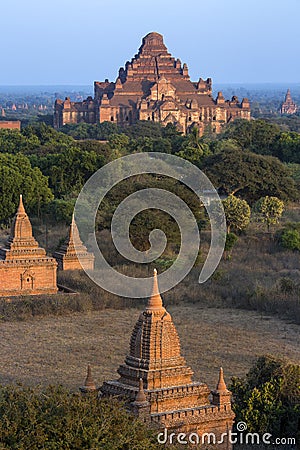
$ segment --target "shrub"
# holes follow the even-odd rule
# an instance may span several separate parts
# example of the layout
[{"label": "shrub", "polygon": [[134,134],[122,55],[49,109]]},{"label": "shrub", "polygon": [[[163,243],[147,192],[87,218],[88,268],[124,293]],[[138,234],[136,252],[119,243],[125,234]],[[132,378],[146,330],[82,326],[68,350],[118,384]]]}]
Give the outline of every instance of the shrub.
[{"label": "shrub", "polygon": [[299,435],[298,422],[300,410],[300,393],[299,389],[300,381],[300,366],[268,356],[263,356],[258,359],[247,375],[245,379],[233,378],[230,388],[234,395],[234,403],[233,407],[236,414],[236,421],[246,421],[248,432],[263,433],[270,433],[275,437],[297,437],[297,432]]},{"label": "shrub", "polygon": [[290,229],[286,229],[282,232],[280,240],[283,247],[288,249],[291,250],[300,250],[300,234],[298,230],[294,229],[295,230]]},{"label": "shrub", "polygon": [[157,448],[155,435],[136,419],[127,413],[122,405],[115,400],[97,399],[96,395],[83,396],[78,393],[72,393],[60,386],[53,386],[41,391],[31,388],[9,386],[0,388],[0,448],[9,450],[20,449],[76,450],[91,449],[116,450],[121,449],[140,450],[147,449],[151,450]]},{"label": "shrub", "polygon": [[224,259],[228,260],[231,258],[231,254],[232,250],[238,239],[237,235],[231,232],[226,234],[226,239],[224,251]]}]

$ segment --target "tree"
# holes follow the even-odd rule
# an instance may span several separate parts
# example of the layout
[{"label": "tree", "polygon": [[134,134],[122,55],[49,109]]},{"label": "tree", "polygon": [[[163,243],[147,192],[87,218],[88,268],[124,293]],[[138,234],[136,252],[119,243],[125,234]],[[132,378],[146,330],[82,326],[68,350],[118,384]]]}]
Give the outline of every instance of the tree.
[{"label": "tree", "polygon": [[107,140],[111,134],[114,134],[118,132],[118,128],[116,124],[111,122],[105,121],[105,122],[94,124],[81,123],[79,124],[66,124],[61,128],[61,132],[62,132],[76,139],[88,139]]},{"label": "tree", "polygon": [[7,221],[16,211],[19,201],[19,195],[22,194],[24,195],[25,204],[29,212],[34,212],[39,216],[41,207],[53,200],[53,195],[48,185],[48,180],[37,167],[33,168],[30,163],[29,159],[25,155],[19,154],[15,155],[5,154],[0,154],[0,221]]},{"label": "tree", "polygon": [[275,145],[275,155],[283,161],[293,163],[300,163],[300,134],[296,132],[281,132],[280,136]]},{"label": "tree", "polygon": [[40,142],[37,136],[24,136],[21,132],[17,130],[1,129],[0,132],[0,153],[10,153],[15,154],[19,152],[28,153],[33,150],[37,149],[40,146]]},{"label": "tree", "polygon": [[259,358],[244,379],[238,378],[233,378],[230,388],[234,396],[233,408],[236,414],[236,421],[243,421],[247,423],[247,431],[261,434],[266,433],[270,433],[275,437],[280,437],[284,436],[295,437],[299,434],[298,423],[300,408],[300,393],[299,389],[300,381],[300,366],[269,356],[264,356]]},{"label": "tree", "polygon": [[225,138],[235,140],[242,149],[247,149],[260,154],[273,155],[274,147],[276,142],[280,135],[280,127],[276,124],[267,122],[266,120],[259,119],[251,121],[248,121],[244,119],[238,119],[231,123],[226,129],[224,134]]},{"label": "tree", "polygon": [[299,197],[294,180],[291,178],[289,169],[280,162],[277,158],[259,155],[251,152],[232,149],[227,149],[208,157],[204,160],[203,169],[214,185],[220,192],[228,195],[237,193],[250,204],[267,195],[277,196],[283,200],[293,200]]},{"label": "tree", "polygon": [[134,124],[128,127],[124,128],[123,132],[132,138],[145,137],[154,138],[161,138],[162,136],[162,131],[163,127],[160,123],[149,120],[147,121],[138,121]]},{"label": "tree", "polygon": [[210,154],[210,148],[208,144],[203,141],[200,137],[198,128],[193,127],[190,133],[186,137],[186,138],[182,145],[181,149],[176,154],[176,155],[185,159],[189,161],[198,166],[200,166],[203,158]]},{"label": "tree", "polygon": [[109,144],[111,148],[111,149],[121,151],[127,148],[129,144],[129,138],[126,134],[122,133],[120,134],[114,134],[110,135],[109,140]]},{"label": "tree", "polygon": [[290,250],[294,251],[296,250],[300,251],[300,234],[298,230],[294,229],[286,229],[281,233],[280,240],[280,241],[283,247]]},{"label": "tree", "polygon": [[77,195],[83,185],[94,172],[103,165],[105,158],[100,154],[92,150],[84,150],[79,146],[74,145],[64,147],[62,152],[44,155],[31,155],[30,160],[33,166],[37,166],[45,175],[49,177],[49,182],[50,186],[53,190],[55,197],[62,197],[69,196],[73,194]]},{"label": "tree", "polygon": [[262,222],[267,224],[267,228],[269,232],[271,224],[277,224],[283,213],[284,207],[284,202],[276,197],[272,197],[266,196],[257,201],[254,206],[254,210],[258,213],[258,219]]},{"label": "tree", "polygon": [[231,228],[235,229],[240,231],[247,227],[250,221],[251,212],[250,208],[248,204],[245,200],[240,199],[231,194],[223,201],[223,205],[226,218],[227,228],[227,233],[230,233]]},{"label": "tree", "polygon": [[99,400],[96,395],[83,396],[78,393],[72,393],[60,386],[54,386],[46,388],[42,391],[31,388],[9,386],[0,388],[0,449],[63,449],[82,450],[86,449],[121,450],[129,449],[134,450],[141,450],[146,449],[153,450],[157,448],[157,442],[155,433],[147,429],[145,425],[126,412],[124,406],[115,399],[105,399]]}]

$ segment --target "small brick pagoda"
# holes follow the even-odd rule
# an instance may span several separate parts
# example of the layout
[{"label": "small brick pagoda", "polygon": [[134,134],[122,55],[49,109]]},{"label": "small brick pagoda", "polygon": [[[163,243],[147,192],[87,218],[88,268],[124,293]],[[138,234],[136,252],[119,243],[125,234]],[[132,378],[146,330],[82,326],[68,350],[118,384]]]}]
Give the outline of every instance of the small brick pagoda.
[{"label": "small brick pagoda", "polygon": [[[234,414],[231,408],[231,393],[227,390],[223,375],[223,369],[220,370],[218,383],[216,389],[211,392],[205,383],[192,381],[193,371],[187,365],[185,360],[181,355],[179,338],[171,317],[164,307],[158,288],[157,275],[155,270],[153,291],[146,308],[140,316],[135,326],[131,337],[129,354],[118,370],[120,378],[116,380],[104,382],[100,390],[100,396],[119,396],[129,400],[131,409],[134,413],[145,421],[155,424],[160,428],[169,430],[176,433],[197,433],[200,437],[205,433],[215,433],[217,439],[232,428]],[[231,445],[226,437],[225,442],[218,444],[218,449],[232,449]]]},{"label": "small brick pagoda", "polygon": [[[88,251],[81,241],[78,229],[74,219],[74,214],[72,220],[69,231],[69,236],[57,252],[53,255],[57,261],[58,265],[58,269],[63,270],[81,270],[82,268],[81,260],[85,270],[94,270],[94,255]],[[79,255],[80,261],[78,258]]]},{"label": "small brick pagoda", "polygon": [[290,115],[295,114],[298,110],[298,108],[296,104],[292,99],[290,89],[288,89],[286,94],[284,102],[281,105],[281,106],[280,110],[281,114],[286,114]]},{"label": "small brick pagoda", "polygon": [[94,124],[106,121],[120,125],[124,127],[135,123],[140,120],[158,122],[163,125],[174,124],[182,133],[188,133],[193,127],[197,127],[201,136],[204,132],[208,125],[213,132],[220,133],[223,125],[237,118],[242,118],[250,120],[250,106],[249,101],[246,97],[240,102],[235,95],[231,100],[226,100],[220,91],[214,100],[212,93],[212,81],[210,77],[205,80],[201,78],[195,82],[191,82],[187,65],[179,60],[172,57],[164,43],[162,35],[156,32],[151,32],[144,37],[138,52],[131,60],[126,62],[125,67],[121,67],[115,82],[107,80],[102,82],[94,81],[94,99],[90,96],[82,102],[72,102],[68,96],[65,100],[57,99],[54,108],[54,127],[59,128],[67,124],[84,122]]},{"label": "small brick pagoda", "polygon": [[4,248],[0,248],[0,296],[13,296],[24,295],[47,294],[53,294],[57,293],[56,275],[57,269],[57,264],[54,258],[48,257],[45,250],[39,246],[38,242],[34,238],[32,234],[32,227],[30,221],[23,205],[22,196],[20,196],[20,202],[12,227],[10,236]]}]

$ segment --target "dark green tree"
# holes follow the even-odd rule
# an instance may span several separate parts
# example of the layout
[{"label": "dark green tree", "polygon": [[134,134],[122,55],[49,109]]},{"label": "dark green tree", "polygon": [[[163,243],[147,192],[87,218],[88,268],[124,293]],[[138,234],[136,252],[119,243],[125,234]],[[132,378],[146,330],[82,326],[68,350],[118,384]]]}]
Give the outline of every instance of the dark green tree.
[{"label": "dark green tree", "polygon": [[25,204],[29,212],[39,215],[43,206],[53,200],[53,195],[48,185],[48,180],[37,167],[33,168],[30,163],[29,159],[25,156],[21,154],[14,155],[6,154],[0,154],[0,221],[7,221],[16,211],[17,206],[19,202],[19,195],[23,194]]},{"label": "dark green tree", "polygon": [[236,414],[236,421],[246,421],[248,432],[262,433],[271,433],[274,438],[277,437],[299,437],[299,430],[298,426],[300,410],[300,366],[276,358],[271,356],[263,356],[258,359],[255,364],[244,379],[238,378],[233,378],[230,388],[234,396],[234,402],[233,407]]},{"label": "dark green tree", "polygon": [[41,391],[37,389],[10,386],[0,388],[0,447],[4,450],[30,449],[35,450],[42,449],[55,450],[88,450],[92,449],[115,450],[153,450],[157,448],[155,433],[147,430],[145,426],[126,412],[124,407],[115,400],[98,400],[96,395],[83,396],[80,394],[72,393],[61,387],[49,387]]},{"label": "dark green tree", "polygon": [[205,159],[203,169],[214,185],[220,192],[228,195],[233,194],[237,194],[244,199],[250,204],[267,195],[272,196],[276,196],[282,200],[293,200],[299,197],[294,181],[291,177],[288,168],[283,165],[277,158],[259,155],[248,151],[239,151],[231,149],[227,149]]}]

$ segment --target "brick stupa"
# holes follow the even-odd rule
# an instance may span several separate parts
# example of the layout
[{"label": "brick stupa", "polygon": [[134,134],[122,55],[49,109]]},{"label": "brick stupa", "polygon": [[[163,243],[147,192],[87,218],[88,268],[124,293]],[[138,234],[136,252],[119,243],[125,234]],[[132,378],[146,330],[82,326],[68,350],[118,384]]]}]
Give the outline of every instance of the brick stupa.
[{"label": "brick stupa", "polygon": [[39,246],[38,242],[34,238],[32,234],[32,227],[30,221],[23,205],[22,196],[20,196],[20,202],[12,227],[10,236],[4,248],[0,248],[0,296],[47,294],[55,294],[57,290],[56,278],[57,266],[55,259],[47,256],[45,250]]},{"label": "brick stupa", "polygon": [[[195,432],[199,437],[206,433],[215,433],[216,439],[220,439],[221,435],[231,430],[234,418],[234,414],[231,408],[231,393],[227,390],[223,375],[223,369],[220,370],[218,383],[215,391],[211,391],[205,383],[192,381],[193,372],[181,355],[179,338],[171,317],[164,307],[158,288],[157,277],[155,270],[153,291],[146,308],[140,316],[135,326],[131,337],[129,354],[118,370],[120,376],[119,380],[105,381],[100,390],[100,396],[119,396],[128,400],[130,407],[134,413],[145,421],[150,422],[163,429],[169,429],[176,433],[190,433]],[[224,442],[218,444],[218,449],[228,449],[232,448],[226,437]]]},{"label": "brick stupa", "polygon": [[74,219],[74,214],[72,217],[72,222],[70,226],[68,238],[66,240],[57,252],[55,252],[53,256],[56,258],[58,265],[58,270],[81,270],[83,265],[84,269],[89,270],[94,270],[94,255],[88,251],[81,241],[78,229]]}]

